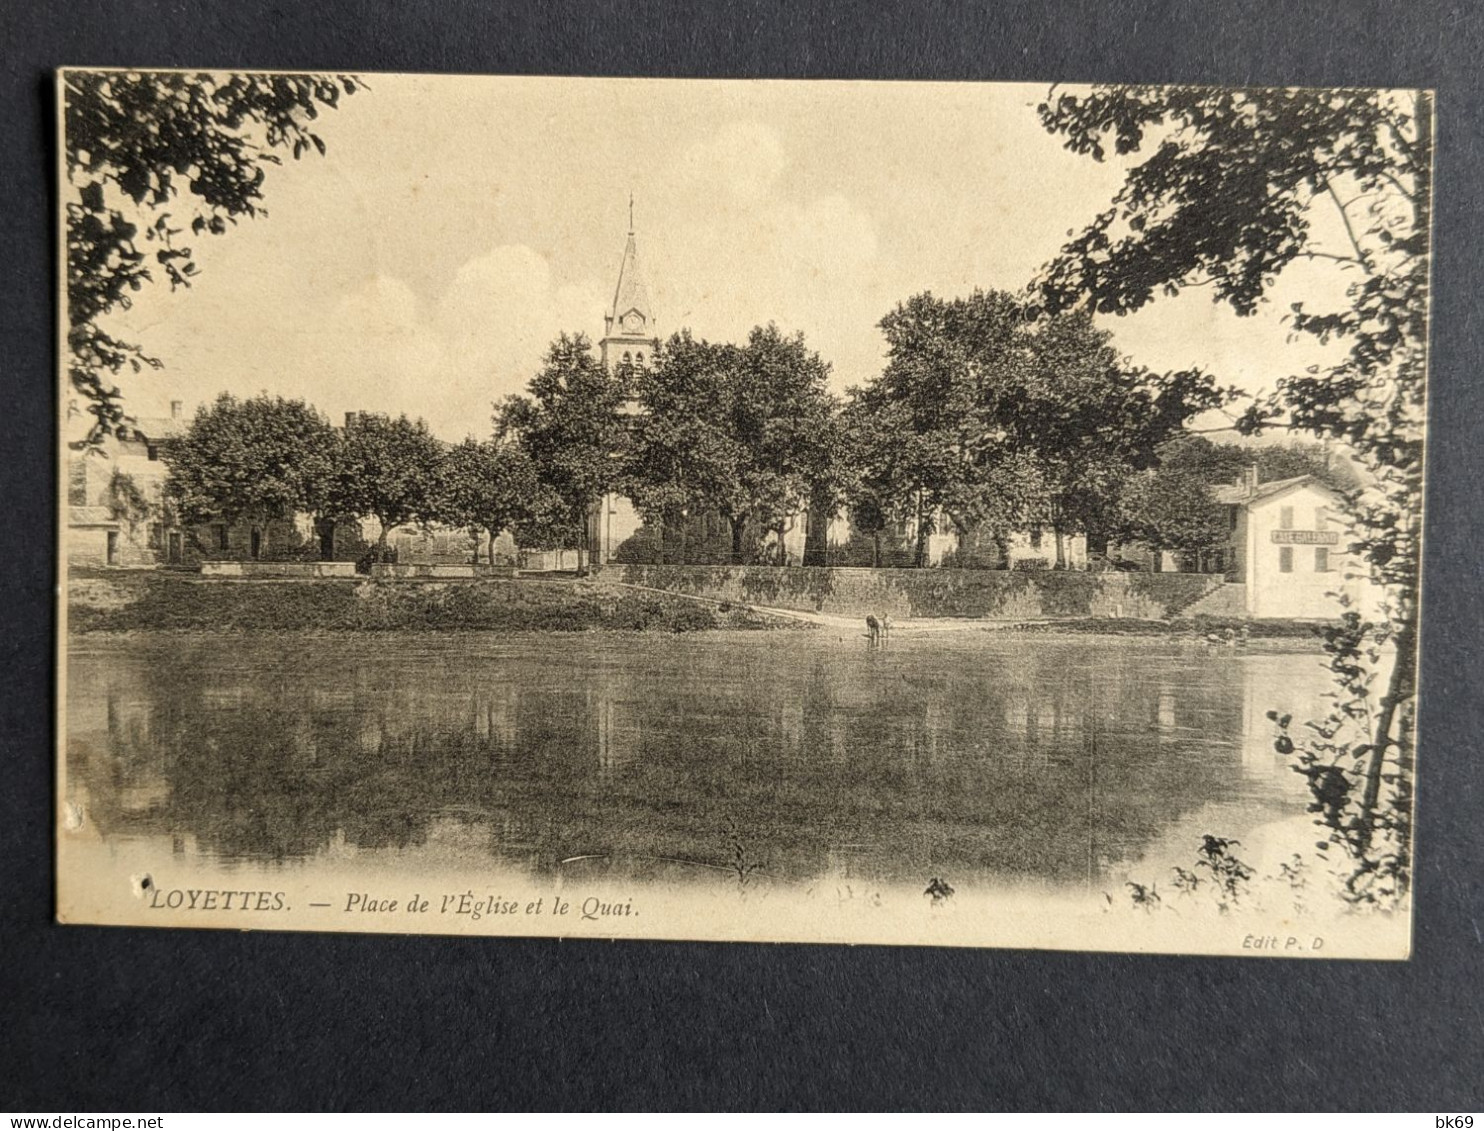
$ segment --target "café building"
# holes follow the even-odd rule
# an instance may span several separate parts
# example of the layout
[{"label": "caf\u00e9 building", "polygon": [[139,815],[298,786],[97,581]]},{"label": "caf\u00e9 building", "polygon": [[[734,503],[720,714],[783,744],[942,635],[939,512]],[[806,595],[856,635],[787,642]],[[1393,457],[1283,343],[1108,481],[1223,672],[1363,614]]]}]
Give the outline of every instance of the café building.
[{"label": "caf\u00e9 building", "polygon": [[1364,579],[1351,576],[1362,571],[1347,552],[1341,496],[1310,475],[1259,484],[1251,473],[1243,483],[1219,489],[1217,499],[1232,508],[1232,580],[1244,585],[1246,615],[1256,618],[1334,619],[1343,611],[1339,593],[1362,599],[1356,587],[1369,588]]}]

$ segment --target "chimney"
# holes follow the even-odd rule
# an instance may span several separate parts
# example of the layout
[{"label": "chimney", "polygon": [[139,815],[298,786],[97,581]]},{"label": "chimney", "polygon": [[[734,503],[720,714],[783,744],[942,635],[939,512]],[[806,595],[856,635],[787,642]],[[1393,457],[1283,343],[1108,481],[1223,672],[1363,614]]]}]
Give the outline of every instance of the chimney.
[{"label": "chimney", "polygon": [[349,429],[355,426],[358,420],[359,413],[354,411],[349,411],[345,413],[345,428]]},{"label": "chimney", "polygon": [[183,412],[183,401],[179,400],[172,400],[170,403],[170,410],[171,418],[177,420],[181,419]]},{"label": "chimney", "polygon": [[1259,473],[1256,464],[1252,464],[1246,469],[1245,476],[1245,482],[1246,492],[1249,496],[1255,493],[1257,487],[1259,482]]}]

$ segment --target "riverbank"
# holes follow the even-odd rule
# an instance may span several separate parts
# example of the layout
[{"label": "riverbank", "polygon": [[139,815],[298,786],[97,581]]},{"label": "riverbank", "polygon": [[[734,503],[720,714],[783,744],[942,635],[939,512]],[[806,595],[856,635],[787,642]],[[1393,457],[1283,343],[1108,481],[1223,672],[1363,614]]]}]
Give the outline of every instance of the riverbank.
[{"label": "riverbank", "polygon": [[[75,633],[160,631],[263,632],[491,631],[536,632],[626,631],[680,633],[724,629],[819,629],[852,636],[864,635],[864,620],[855,616],[780,608],[640,587],[609,578],[437,580],[377,579],[226,579],[171,572],[78,571],[68,579],[68,631]],[[893,635],[977,631],[1175,638],[1221,642],[1243,634],[1252,639],[1315,647],[1323,626],[1300,621],[1241,621],[1203,616],[1168,619],[1068,615],[1032,618],[968,616],[908,617],[893,623]]]},{"label": "riverbank", "polygon": [[68,578],[68,630],[73,633],[158,631],[271,632],[297,631],[366,632],[403,630],[580,632],[594,630],[680,633],[716,629],[763,629],[796,627],[793,621],[762,615],[743,605],[702,603],[677,595],[642,592],[597,580],[484,580],[472,581],[338,580],[229,580],[160,572],[98,572]]},{"label": "riverbank", "polygon": [[895,622],[951,618],[1015,621],[1078,618],[1118,618],[1162,620],[1177,616],[1222,585],[1222,579],[1211,575],[1062,571],[831,568],[783,569],[765,566],[624,566],[604,567],[603,575],[639,588],[752,606],[858,620],[867,615],[890,616]]}]

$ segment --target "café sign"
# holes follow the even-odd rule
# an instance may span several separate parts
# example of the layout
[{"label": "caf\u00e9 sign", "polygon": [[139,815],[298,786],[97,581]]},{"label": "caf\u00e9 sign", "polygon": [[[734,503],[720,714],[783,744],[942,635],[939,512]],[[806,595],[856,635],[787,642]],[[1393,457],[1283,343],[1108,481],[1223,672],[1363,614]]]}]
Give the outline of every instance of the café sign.
[{"label": "caf\u00e9 sign", "polygon": [[1338,541],[1338,532],[1329,531],[1286,530],[1279,529],[1271,532],[1272,542],[1281,545],[1336,545]]}]

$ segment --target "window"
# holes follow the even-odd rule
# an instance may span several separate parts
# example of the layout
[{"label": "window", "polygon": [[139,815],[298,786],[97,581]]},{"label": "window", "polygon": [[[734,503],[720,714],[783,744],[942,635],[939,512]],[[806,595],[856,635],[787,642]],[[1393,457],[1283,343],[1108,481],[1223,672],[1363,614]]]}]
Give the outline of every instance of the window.
[{"label": "window", "polygon": [[147,444],[147,458],[151,461],[158,461],[160,457],[159,452],[159,447],[154,444]]},{"label": "window", "polygon": [[1329,511],[1327,507],[1320,506],[1315,509],[1315,529],[1318,531],[1324,531],[1328,529],[1329,515]]},{"label": "window", "polygon": [[215,527],[217,549],[224,551],[229,548],[228,529],[225,524],[217,524]]},{"label": "window", "polygon": [[159,523],[151,523],[148,528],[147,547],[153,550],[164,549],[164,531],[163,524]]},{"label": "window", "polygon": [[1279,571],[1282,573],[1291,573],[1293,570],[1293,548],[1290,546],[1282,546],[1279,550]]},{"label": "window", "polygon": [[1315,572],[1321,573],[1330,571],[1329,552],[1327,547],[1315,547],[1314,566]]},{"label": "window", "polygon": [[1030,536],[1030,544],[1033,549],[1039,549],[1042,547],[1043,533],[1042,529],[1039,525],[1031,527]]},{"label": "window", "polygon": [[1294,514],[1294,508],[1291,506],[1285,506],[1280,509],[1280,529],[1287,530],[1293,530]]}]

